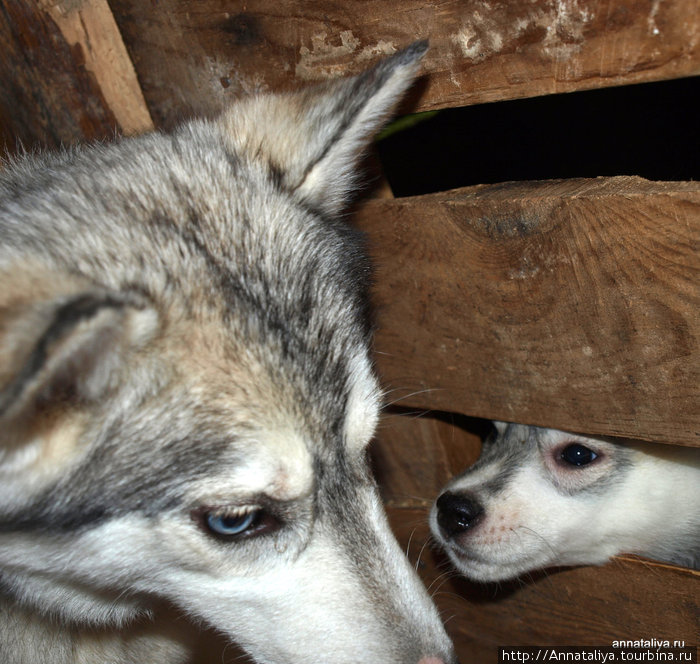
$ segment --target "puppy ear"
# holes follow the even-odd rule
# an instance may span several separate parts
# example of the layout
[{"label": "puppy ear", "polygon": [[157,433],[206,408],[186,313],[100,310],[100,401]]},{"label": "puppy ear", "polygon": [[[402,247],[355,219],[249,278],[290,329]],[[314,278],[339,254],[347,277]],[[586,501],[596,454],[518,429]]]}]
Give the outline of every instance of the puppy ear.
[{"label": "puppy ear", "polygon": [[385,122],[399,99],[415,78],[421,58],[427,50],[427,42],[417,42],[406,49],[384,60],[360,75],[333,81],[290,94],[264,96],[243,100],[232,107],[222,118],[223,127],[233,151],[265,160],[284,187],[321,212],[333,214],[340,210],[347,194],[355,182],[355,168],[363,150]]},{"label": "puppy ear", "polygon": [[499,435],[503,435],[510,424],[508,422],[498,421],[493,421],[493,424],[495,428]]},{"label": "puppy ear", "polygon": [[0,460],[21,448],[26,439],[40,444],[39,423],[49,418],[54,424],[72,413],[88,408],[114,388],[126,353],[130,347],[141,345],[154,335],[158,322],[155,312],[136,296],[97,291],[82,293],[26,306],[16,305],[0,308],[0,444]]}]

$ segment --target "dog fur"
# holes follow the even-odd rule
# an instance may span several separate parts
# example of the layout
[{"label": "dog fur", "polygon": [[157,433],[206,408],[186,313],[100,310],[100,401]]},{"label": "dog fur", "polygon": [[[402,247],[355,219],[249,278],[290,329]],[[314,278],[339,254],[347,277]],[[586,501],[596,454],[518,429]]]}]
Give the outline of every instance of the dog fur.
[{"label": "dog fur", "polygon": [[700,450],[659,444],[583,436],[550,429],[498,422],[496,435],[485,441],[481,457],[474,466],[450,482],[431,510],[431,529],[456,566],[464,575],[479,581],[503,581],[540,568],[585,564],[601,564],[615,554],[630,553],[696,568],[700,559]]},{"label": "dog fur", "polygon": [[358,76],[300,91],[240,100],[216,120],[193,120],[171,134],[158,133],[14,161],[0,177],[0,658],[5,663],[176,663],[189,657],[185,629],[158,618],[161,601],[227,634],[259,662],[270,664],[453,663],[452,647],[425,590],[392,536],[365,458],[379,412],[380,391],[372,369],[367,302],[369,271],[362,239],[339,219],[359,155],[414,78],[427,45],[418,43]]}]

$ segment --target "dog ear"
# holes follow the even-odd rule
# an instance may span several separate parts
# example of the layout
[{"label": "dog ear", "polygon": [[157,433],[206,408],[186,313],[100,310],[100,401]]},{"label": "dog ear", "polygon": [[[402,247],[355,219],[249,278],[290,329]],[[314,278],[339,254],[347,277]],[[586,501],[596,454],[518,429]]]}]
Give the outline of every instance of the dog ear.
[{"label": "dog ear", "polygon": [[503,435],[507,429],[510,423],[501,421],[495,421],[494,419],[493,423],[494,427],[498,433],[499,435]]},{"label": "dog ear", "polygon": [[222,118],[224,132],[232,151],[267,161],[273,174],[281,179],[281,184],[311,206],[327,214],[337,213],[344,203],[346,195],[355,183],[355,167],[363,151],[389,116],[398,100],[415,78],[421,58],[427,50],[427,42],[417,42],[406,49],[384,60],[358,76],[336,80],[289,94],[264,96],[243,100],[233,106]]},{"label": "dog ear", "polygon": [[27,306],[15,305],[0,308],[0,427],[0,457],[11,454],[9,447],[21,448],[25,439],[41,442],[36,434],[41,420],[51,419],[54,423],[67,415],[87,408],[104,397],[114,388],[129,347],[142,345],[155,334],[158,324],[157,315],[140,297],[97,291],[77,294]]}]

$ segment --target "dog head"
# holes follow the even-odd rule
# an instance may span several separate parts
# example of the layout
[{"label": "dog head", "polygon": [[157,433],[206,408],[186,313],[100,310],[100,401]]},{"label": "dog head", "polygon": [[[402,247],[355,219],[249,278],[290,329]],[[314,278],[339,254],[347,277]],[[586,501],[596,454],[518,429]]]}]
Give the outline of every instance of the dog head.
[{"label": "dog head", "polygon": [[378,416],[380,392],[370,364],[367,306],[368,267],[361,238],[337,219],[360,153],[414,77],[426,45],[417,44],[359,76],[292,94],[242,99],[217,120],[191,122],[170,135],[156,134],[16,163],[0,181],[1,275],[0,329],[0,583],[18,601],[74,621],[117,625],[150,608],[151,597],[163,598],[238,640],[257,661],[271,663],[448,662],[454,657],[436,611],[389,530],[365,456]]},{"label": "dog head", "polygon": [[[628,441],[613,441],[523,425],[498,423],[495,435],[485,441],[481,456],[474,466],[450,482],[431,510],[431,529],[457,568],[470,578],[481,581],[505,580],[538,569],[555,566],[604,563],[610,556],[624,552],[658,554],[665,560],[674,549],[697,547],[698,518],[693,509],[679,509],[675,502],[694,504],[698,477],[697,462],[673,464],[671,447]],[[679,450],[685,458],[693,453]]]}]

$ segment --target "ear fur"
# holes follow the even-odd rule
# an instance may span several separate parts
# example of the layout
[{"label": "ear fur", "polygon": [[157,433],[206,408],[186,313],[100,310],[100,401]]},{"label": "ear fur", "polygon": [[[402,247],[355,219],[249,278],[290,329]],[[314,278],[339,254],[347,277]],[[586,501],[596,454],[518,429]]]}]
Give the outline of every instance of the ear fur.
[{"label": "ear fur", "polygon": [[508,422],[498,421],[493,421],[493,424],[499,435],[503,435],[508,427],[509,423]]},{"label": "ear fur", "polygon": [[355,168],[364,148],[368,145],[391,113],[396,103],[415,78],[420,62],[428,47],[427,42],[417,42],[404,50],[384,60],[358,76],[341,79],[308,88],[297,93],[264,96],[243,100],[233,106],[221,119],[222,126],[233,151],[266,160],[273,171],[281,177],[283,186],[308,204],[326,214],[335,214],[342,208],[347,194],[355,182]]},{"label": "ear fur", "polygon": [[50,421],[54,427],[104,397],[113,387],[126,351],[131,347],[140,345],[153,336],[157,326],[157,314],[136,295],[91,291],[58,298],[50,302],[33,303],[27,307],[15,306],[0,310],[0,437],[0,465],[30,442],[41,446],[42,436],[37,434],[43,421]]}]

